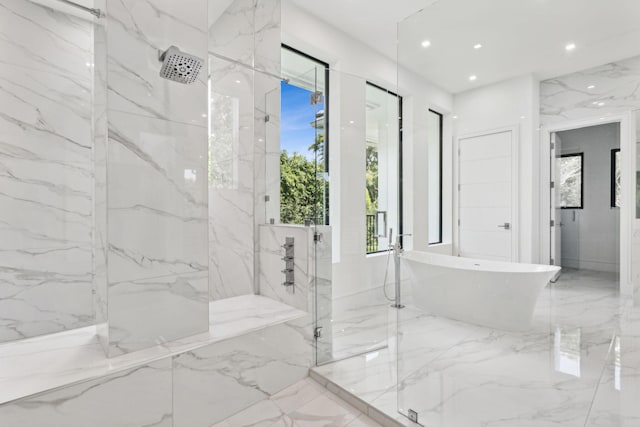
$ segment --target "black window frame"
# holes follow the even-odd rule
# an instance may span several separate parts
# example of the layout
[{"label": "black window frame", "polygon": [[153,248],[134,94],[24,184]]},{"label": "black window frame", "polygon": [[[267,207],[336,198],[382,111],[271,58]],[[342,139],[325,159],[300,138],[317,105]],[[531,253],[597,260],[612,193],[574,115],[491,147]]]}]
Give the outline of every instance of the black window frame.
[{"label": "black window frame", "polygon": [[[330,168],[330,120],[329,116],[330,108],[330,67],[328,62],[319,59],[302,51],[284,43],[281,43],[281,49],[284,49],[308,59],[321,65],[324,69],[325,90],[324,109],[324,119],[325,123],[324,136],[324,159],[325,173],[329,174]],[[324,201],[325,206],[329,206],[325,213],[324,224],[322,225],[330,225],[330,206],[329,202],[330,192],[330,188],[329,191],[325,192],[326,198]]]},{"label": "black window frame", "polygon": [[[401,246],[404,246],[403,229],[403,146],[403,97],[398,94],[368,80],[367,79],[366,84],[396,97],[398,101],[398,133],[399,131],[398,140],[398,203],[398,226]],[[389,252],[391,248],[381,249],[370,252],[366,250],[366,240],[365,242],[365,253],[367,256],[379,253]]]},{"label": "black window frame", "polygon": [[[580,192],[580,206],[560,206],[561,209],[584,209],[584,152],[580,152],[578,153],[573,153],[563,154],[559,157],[561,158],[576,157],[580,157],[580,174],[581,178],[580,187],[581,185]],[[557,191],[562,191],[560,187]]]},{"label": "black window frame", "polygon": [[[438,241],[434,242],[429,241],[428,244],[431,245],[443,244],[443,143],[444,137],[443,133],[444,125],[444,115],[430,108],[428,111],[435,114],[439,117],[439,185],[438,183],[439,191],[439,210],[438,214],[439,230]],[[428,224],[428,229],[430,228],[430,224]]]},{"label": "black window frame", "polygon": [[616,153],[620,153],[620,148],[615,148],[611,150],[611,171],[610,175],[611,185],[611,193],[610,208],[619,208],[621,207],[616,205],[616,183],[615,179],[616,167],[617,166],[616,161]]}]

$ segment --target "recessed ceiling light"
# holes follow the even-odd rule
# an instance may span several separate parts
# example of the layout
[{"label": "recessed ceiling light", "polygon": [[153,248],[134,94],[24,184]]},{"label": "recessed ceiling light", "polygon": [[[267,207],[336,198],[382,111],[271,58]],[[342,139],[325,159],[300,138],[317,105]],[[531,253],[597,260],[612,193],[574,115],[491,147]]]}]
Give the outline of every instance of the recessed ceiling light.
[{"label": "recessed ceiling light", "polygon": [[589,89],[594,89],[595,87],[595,85],[590,85],[586,88]]},{"label": "recessed ceiling light", "polygon": [[431,46],[431,42],[428,40],[424,40],[423,42],[422,40],[421,46],[425,48],[427,48],[427,47]]},{"label": "recessed ceiling light", "polygon": [[483,46],[483,45],[479,43],[477,44],[476,44],[472,47],[477,50],[477,49],[481,49]]},{"label": "recessed ceiling light", "polygon": [[568,51],[572,51],[576,49],[576,44],[574,43],[570,43],[566,45],[565,48]]},{"label": "recessed ceiling light", "polygon": [[348,122],[351,124],[354,124],[356,122],[352,120]]},{"label": "recessed ceiling light", "polygon": [[206,113],[202,113],[201,115],[204,119],[205,117],[206,119],[207,115]]},{"label": "recessed ceiling light", "polygon": [[470,81],[474,81],[477,80],[477,76],[475,75],[470,75],[469,78]]},{"label": "recessed ceiling light", "polygon": [[605,105],[605,103],[603,102],[599,102],[597,105],[601,107]]},{"label": "recessed ceiling light", "polygon": [[239,84],[242,82],[239,80],[235,80],[235,83]]},{"label": "recessed ceiling light", "polygon": [[524,119],[527,117],[524,116],[520,116],[520,119]]},{"label": "recessed ceiling light", "polygon": [[459,116],[455,115],[451,118],[456,119],[458,119],[458,117]]}]

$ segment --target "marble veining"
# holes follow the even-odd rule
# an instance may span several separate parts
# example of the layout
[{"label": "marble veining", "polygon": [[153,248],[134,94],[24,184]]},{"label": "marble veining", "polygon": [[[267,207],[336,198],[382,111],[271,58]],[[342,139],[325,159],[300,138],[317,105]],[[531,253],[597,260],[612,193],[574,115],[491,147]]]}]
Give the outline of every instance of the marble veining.
[{"label": "marble veining", "polygon": [[0,405],[0,425],[11,426],[23,425],[28,426],[43,425],[55,427],[84,427],[88,426],[103,427],[117,426],[128,427],[139,427],[143,426],[168,427],[173,426],[172,402],[172,372],[170,359],[157,361],[130,369],[121,371],[99,379],[83,382],[57,390],[28,398],[9,405]]},{"label": "marble veining", "polygon": [[255,403],[265,399],[307,376],[311,361],[312,348],[296,329],[285,323],[181,354],[174,358],[174,401],[175,421],[177,426],[210,426]]},{"label": "marble veining", "polygon": [[[220,341],[287,322],[289,340],[307,343],[307,351],[311,352],[310,337],[305,335],[308,328],[299,328],[296,323],[310,317],[307,313],[265,297],[254,295],[247,295],[210,303],[210,331],[167,343],[160,343],[153,347],[107,359],[96,334],[96,328],[92,326],[0,345],[0,403],[4,403],[40,392],[100,377],[131,368],[159,359],[193,350]],[[295,345],[301,352],[305,351],[299,343]],[[299,360],[312,355],[296,356]]]},{"label": "marble veining", "polygon": [[[540,119],[543,126],[570,120],[599,117],[640,109],[640,56],[543,81],[540,85]],[[592,84],[594,89],[588,89]]]},{"label": "marble veining", "polygon": [[206,62],[195,83],[188,85],[176,84],[160,77],[159,70],[158,51],[163,51],[172,45],[178,46],[181,50],[205,60],[207,56],[207,2],[202,0],[190,0],[181,4],[170,0],[143,1],[120,0],[107,2],[108,38],[109,51],[108,60],[109,75],[108,80],[108,101],[110,109],[146,117],[207,127],[207,82],[208,76]]},{"label": "marble veining", "polygon": [[[314,274],[312,267],[314,259],[313,242],[313,231],[312,227],[279,225],[261,225],[259,238],[260,246],[260,294],[264,295],[300,309],[305,309],[311,305],[310,301]],[[282,259],[285,253],[283,245],[287,237],[292,237],[294,241],[294,271],[295,285],[291,287],[286,287],[282,284],[285,279],[282,270],[285,264]]]},{"label": "marble veining", "polygon": [[92,23],[31,2],[20,0],[0,0],[0,48],[3,52],[0,71],[0,203],[0,255],[0,342],[20,339],[82,327],[93,323],[91,295],[92,267],[92,132],[91,99]]},{"label": "marble veining", "polygon": [[619,296],[616,278],[608,273],[566,270],[558,283],[549,286],[539,300],[531,330],[521,333],[499,331],[443,318],[409,307],[396,313],[398,335],[391,335],[388,342],[389,347],[314,369],[319,374],[379,409],[406,422],[402,415],[409,409],[417,410],[422,424],[436,426],[460,425],[545,426],[549,425],[578,426],[634,426],[640,416],[636,404],[640,391],[637,386],[637,356],[640,316],[629,299]]},{"label": "marble veining", "polygon": [[325,389],[309,378],[307,378],[290,386],[267,399],[262,400],[217,424],[213,427],[243,427],[247,426],[282,427],[329,425],[339,427],[345,426],[358,427],[377,427],[381,425],[355,407]]}]

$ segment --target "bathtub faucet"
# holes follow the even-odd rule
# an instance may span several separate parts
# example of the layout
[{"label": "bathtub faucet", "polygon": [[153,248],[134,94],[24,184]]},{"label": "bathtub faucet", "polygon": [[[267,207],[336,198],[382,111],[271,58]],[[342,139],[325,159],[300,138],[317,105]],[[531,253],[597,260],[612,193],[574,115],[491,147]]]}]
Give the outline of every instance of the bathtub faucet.
[{"label": "bathtub faucet", "polygon": [[[395,302],[390,306],[400,309],[405,307],[401,302],[401,276],[400,261],[400,257],[404,250],[401,243],[401,238],[407,236],[411,236],[411,234],[398,234],[396,237],[395,243],[389,245],[390,250],[392,250],[394,256],[395,278]],[[390,231],[390,241],[392,241],[392,231]]]}]

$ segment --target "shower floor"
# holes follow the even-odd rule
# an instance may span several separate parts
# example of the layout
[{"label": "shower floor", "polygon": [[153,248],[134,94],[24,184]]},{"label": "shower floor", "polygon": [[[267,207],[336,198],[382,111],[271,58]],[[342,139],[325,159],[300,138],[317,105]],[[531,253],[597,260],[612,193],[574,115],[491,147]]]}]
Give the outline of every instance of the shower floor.
[{"label": "shower floor", "polygon": [[394,311],[389,310],[390,303],[384,296],[382,287],[371,290],[344,297],[336,298],[332,304],[333,308],[332,329],[333,337],[332,346],[332,360],[340,360],[386,346],[390,335],[396,334],[394,324],[396,315]]},{"label": "shower floor", "polygon": [[[619,297],[617,276],[607,273],[572,270],[565,270],[558,283],[549,285],[542,293],[537,306],[532,329],[525,333],[499,331],[431,315],[412,307],[408,298],[408,307],[398,313],[399,335],[395,335],[396,325],[391,325],[386,348],[316,368],[314,372],[386,413],[408,424],[408,420],[396,412],[399,407],[404,414],[409,408],[419,413],[419,423],[430,426],[584,426],[640,426],[640,310],[632,307],[629,301]],[[387,309],[386,317],[396,320],[396,310]],[[396,350],[400,346],[400,358]]]}]

